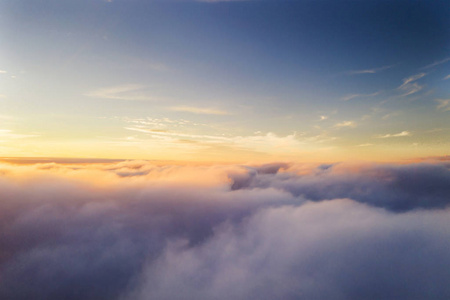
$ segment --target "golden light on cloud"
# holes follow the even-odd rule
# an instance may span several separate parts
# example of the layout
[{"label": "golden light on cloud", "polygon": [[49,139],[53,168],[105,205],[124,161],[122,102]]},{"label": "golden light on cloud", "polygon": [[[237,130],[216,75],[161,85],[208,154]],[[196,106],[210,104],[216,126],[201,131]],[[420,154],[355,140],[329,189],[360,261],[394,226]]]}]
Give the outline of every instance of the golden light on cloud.
[{"label": "golden light on cloud", "polygon": [[173,106],[175,107],[170,107],[169,109],[174,111],[187,112],[197,114],[217,115],[226,115],[230,114],[226,111],[217,109],[200,107],[186,106]]}]

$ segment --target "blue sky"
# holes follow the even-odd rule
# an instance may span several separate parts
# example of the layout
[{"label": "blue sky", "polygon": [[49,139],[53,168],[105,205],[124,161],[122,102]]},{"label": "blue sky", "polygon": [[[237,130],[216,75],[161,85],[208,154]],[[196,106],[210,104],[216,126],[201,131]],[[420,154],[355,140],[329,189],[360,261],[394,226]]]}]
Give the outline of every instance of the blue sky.
[{"label": "blue sky", "polygon": [[449,75],[450,71],[450,6],[444,1],[99,1],[3,1],[1,5],[0,36],[3,42],[0,51],[0,108],[2,112],[1,149],[5,156],[60,156],[180,159],[237,159],[316,159],[395,159],[448,154],[450,127]]}]

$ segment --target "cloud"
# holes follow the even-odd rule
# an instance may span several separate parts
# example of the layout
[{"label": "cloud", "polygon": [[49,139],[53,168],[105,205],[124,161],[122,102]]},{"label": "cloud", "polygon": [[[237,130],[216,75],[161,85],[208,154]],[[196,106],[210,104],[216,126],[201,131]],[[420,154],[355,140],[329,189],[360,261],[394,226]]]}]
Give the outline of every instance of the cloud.
[{"label": "cloud", "polygon": [[402,131],[402,132],[394,134],[390,134],[380,135],[376,137],[378,138],[386,138],[401,137],[412,136],[412,133],[408,131]]},{"label": "cloud", "polygon": [[341,98],[341,100],[346,101],[356,98],[362,98],[373,97],[380,94],[380,92],[374,92],[376,93],[366,94],[350,94],[345,96]]},{"label": "cloud", "polygon": [[438,110],[446,111],[450,111],[450,99],[437,99],[435,100],[439,103],[438,104],[436,108]]},{"label": "cloud", "polygon": [[344,128],[348,127],[349,128],[353,128],[357,126],[357,124],[353,121],[344,121],[339,123],[338,123],[333,126],[336,128]]},{"label": "cloud", "polygon": [[450,164],[445,160],[405,165],[362,165],[332,164],[322,165],[275,163],[264,165],[176,165],[144,161],[56,163],[48,162],[16,165],[0,164],[0,186],[2,193],[0,204],[0,299],[121,299],[350,299],[448,299],[450,292],[447,275],[450,264],[449,242],[450,212]]},{"label": "cloud", "polygon": [[[171,141],[181,140],[197,142],[196,147],[200,144],[206,146],[228,147],[235,150],[245,150],[268,154],[272,153],[293,153],[302,150],[301,147],[304,143],[296,137],[296,133],[284,136],[279,136],[271,132],[264,134],[261,133],[256,135],[242,136],[225,136],[201,134],[194,134],[175,131],[164,131],[138,127],[126,127],[124,129],[145,133],[154,138],[171,139]],[[311,141],[311,139],[306,137],[302,139]]]},{"label": "cloud", "polygon": [[364,74],[373,74],[389,69],[393,67],[395,65],[387,65],[389,66],[384,66],[376,68],[371,69],[355,70],[349,71],[345,73],[349,75]]},{"label": "cloud", "polygon": [[253,0],[194,0],[197,2],[215,3],[224,2],[238,2],[251,1],[255,1]]},{"label": "cloud", "polygon": [[[297,174],[282,172],[272,175],[263,175],[253,170],[235,177],[231,175],[233,186],[239,189],[268,189],[272,188],[288,192],[295,196],[299,196],[312,201],[321,201],[329,199],[347,198],[377,207],[382,207],[391,211],[403,211],[421,208],[431,208],[446,207],[450,202],[450,198],[447,194],[450,190],[450,185],[446,186],[450,179],[450,164],[438,164],[384,165],[349,165],[345,164],[323,165],[305,173]],[[299,166],[292,166],[287,170],[292,172]]]},{"label": "cloud", "polygon": [[399,115],[401,113],[397,112],[390,112],[392,113],[388,113],[383,116],[382,117],[383,120],[391,118]]},{"label": "cloud", "polygon": [[400,87],[406,86],[406,85],[423,77],[426,76],[426,73],[420,73],[415,75],[414,75],[407,78],[403,79],[403,83]]},{"label": "cloud", "polygon": [[450,79],[450,74],[446,76],[442,79],[445,80],[446,80]]},{"label": "cloud", "polygon": [[448,62],[449,60],[450,62],[450,57],[448,57],[439,61],[437,61],[426,66],[421,69],[426,69],[434,67]]},{"label": "cloud", "polygon": [[[40,136],[39,135],[33,134],[23,134],[15,133],[11,130],[5,129],[0,129],[0,139],[20,139],[34,137]],[[5,116],[6,119],[11,118],[6,116]]]},{"label": "cloud", "polygon": [[2,70],[0,70],[0,74],[6,74],[7,72],[8,71]]},{"label": "cloud", "polygon": [[220,115],[225,115],[229,114],[227,111],[210,108],[206,108],[189,106],[174,106],[176,107],[171,107],[168,109],[175,111],[187,112],[197,114],[201,114]]},{"label": "cloud", "polygon": [[424,73],[420,73],[415,75],[405,78],[404,77],[402,85],[399,86],[398,89],[403,91],[403,94],[400,96],[408,96],[417,92],[423,89],[424,86],[418,84],[416,81],[422,78],[428,74]]},{"label": "cloud", "polygon": [[127,123],[132,124],[141,127],[147,127],[170,128],[177,128],[187,126],[208,126],[205,124],[199,123],[184,119],[157,118],[152,118],[146,117],[148,118],[121,118]]},{"label": "cloud", "polygon": [[[433,220],[433,214],[412,214],[397,216],[374,210],[343,200],[332,203],[311,204],[300,207],[286,207],[265,209],[253,215],[244,224],[224,226],[217,229],[214,237],[198,247],[189,247],[184,240],[174,241],[156,262],[147,266],[143,273],[143,281],[127,299],[378,299],[398,299],[423,298],[444,299],[449,293],[446,276],[449,256],[446,251],[448,232],[436,233],[438,226],[447,226],[449,222],[443,214],[436,216],[438,220]],[[422,246],[424,241],[431,243],[431,247]],[[426,224],[423,228],[418,222]]]},{"label": "cloud", "polygon": [[122,85],[104,88],[94,90],[85,94],[86,96],[94,98],[109,99],[117,100],[138,101],[152,101],[157,100],[153,97],[148,96],[145,92],[145,87],[141,85],[133,84],[125,84],[127,85]]}]

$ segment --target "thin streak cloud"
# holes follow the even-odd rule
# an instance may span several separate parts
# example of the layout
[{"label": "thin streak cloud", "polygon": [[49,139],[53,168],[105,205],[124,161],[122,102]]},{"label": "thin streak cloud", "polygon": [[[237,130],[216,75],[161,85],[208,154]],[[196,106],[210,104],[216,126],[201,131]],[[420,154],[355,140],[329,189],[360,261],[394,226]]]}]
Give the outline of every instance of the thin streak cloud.
[{"label": "thin streak cloud", "polygon": [[412,133],[408,131],[402,131],[402,132],[394,134],[388,134],[382,135],[378,135],[377,138],[388,138],[403,137],[412,136]]},{"label": "thin streak cloud", "polygon": [[448,57],[439,61],[437,61],[426,66],[421,69],[428,69],[439,65],[444,64],[450,61],[450,57]]},{"label": "thin streak cloud", "polygon": [[341,100],[346,101],[356,98],[362,98],[373,97],[379,95],[381,93],[380,91],[369,94],[350,94],[345,96],[341,98]]},{"label": "thin streak cloud", "polygon": [[[231,149],[246,149],[251,151],[271,153],[290,153],[293,151],[299,152],[304,144],[302,140],[298,139],[295,133],[290,135],[283,136],[279,136],[271,132],[266,134],[262,134],[247,136],[219,136],[211,135],[193,134],[160,130],[155,130],[146,128],[132,127],[125,127],[125,129],[148,134],[154,138],[169,139],[173,139],[170,141],[191,141],[196,142],[196,145],[215,146],[223,146],[228,147]],[[304,137],[303,140],[309,140],[309,137]]]},{"label": "thin streak cloud", "polygon": [[254,0],[193,0],[196,2],[212,3],[227,2],[239,2],[252,1],[256,1]]},{"label": "thin streak cloud", "polygon": [[37,137],[40,135],[32,134],[23,134],[15,133],[11,130],[7,129],[0,129],[0,139],[21,139],[28,138]]},{"label": "thin streak cloud", "polygon": [[436,108],[438,110],[446,111],[450,111],[450,99],[437,99],[435,100],[439,103],[438,104]]},{"label": "thin streak cloud", "polygon": [[389,69],[393,67],[395,65],[388,65],[383,67],[368,69],[358,70],[354,70],[346,72],[346,74],[350,75],[365,74],[373,74]]},{"label": "thin streak cloud", "polygon": [[93,98],[108,99],[118,100],[137,101],[152,101],[157,100],[153,97],[148,96],[145,92],[145,86],[134,84],[127,84],[125,85],[121,85],[103,88],[98,89],[87,93],[84,95]]},{"label": "thin streak cloud", "polygon": [[418,92],[423,89],[424,86],[417,83],[416,81],[426,76],[428,74],[426,73],[420,73],[403,79],[403,83],[398,88],[398,89],[403,91],[404,92],[401,96],[403,97],[411,95]]},{"label": "thin streak cloud", "polygon": [[226,111],[217,109],[210,108],[206,108],[190,106],[173,106],[175,107],[170,107],[169,109],[174,111],[187,112],[197,114],[217,115],[226,115],[230,114]]}]

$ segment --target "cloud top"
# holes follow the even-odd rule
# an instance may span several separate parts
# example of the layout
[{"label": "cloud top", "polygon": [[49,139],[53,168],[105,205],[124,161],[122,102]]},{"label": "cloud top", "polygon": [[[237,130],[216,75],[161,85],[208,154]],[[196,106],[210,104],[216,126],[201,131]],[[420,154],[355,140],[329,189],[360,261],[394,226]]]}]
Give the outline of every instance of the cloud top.
[{"label": "cloud top", "polygon": [[274,163],[262,165],[174,165],[144,161],[39,163],[13,165],[4,163],[0,164],[0,245],[0,299],[257,299],[448,299],[450,295],[448,271],[450,266],[449,242],[450,164],[446,158],[425,162],[410,164],[329,164],[325,165]]}]

